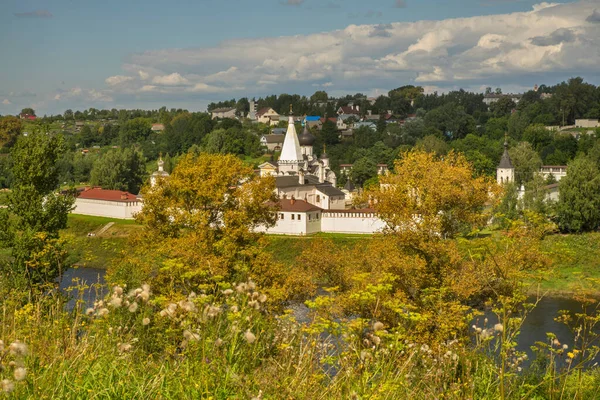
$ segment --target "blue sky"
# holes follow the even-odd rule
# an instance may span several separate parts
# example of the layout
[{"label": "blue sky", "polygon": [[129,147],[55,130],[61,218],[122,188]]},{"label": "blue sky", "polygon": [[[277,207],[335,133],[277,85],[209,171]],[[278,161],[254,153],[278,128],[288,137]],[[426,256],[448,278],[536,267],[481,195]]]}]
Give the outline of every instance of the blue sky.
[{"label": "blue sky", "polygon": [[536,83],[553,83],[577,74],[598,85],[600,21],[600,0],[548,3],[525,0],[381,0],[377,1],[339,0],[176,0],[172,1],[106,0],[4,0],[0,6],[0,50],[4,56],[0,68],[0,114],[16,113],[25,106],[34,106],[39,114],[61,112],[67,109],[138,107],[142,108],[175,107],[203,110],[208,102],[226,98],[284,93],[310,94],[322,88],[335,95],[359,91],[374,95],[404,84],[421,84],[429,90],[445,91],[460,87],[477,90],[488,85],[520,90]]}]

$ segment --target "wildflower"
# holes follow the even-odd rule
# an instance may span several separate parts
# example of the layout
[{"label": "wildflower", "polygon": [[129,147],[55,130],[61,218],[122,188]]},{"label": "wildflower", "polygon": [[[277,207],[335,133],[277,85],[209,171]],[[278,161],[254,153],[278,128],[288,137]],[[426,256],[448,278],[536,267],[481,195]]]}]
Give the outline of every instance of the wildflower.
[{"label": "wildflower", "polygon": [[502,324],[498,323],[494,325],[494,331],[499,333],[503,332],[504,328]]},{"label": "wildflower", "polygon": [[380,344],[381,340],[378,336],[373,336],[371,339],[372,341],[376,346]]},{"label": "wildflower", "polygon": [[18,340],[10,344],[9,349],[11,354],[14,355],[21,356],[25,356],[27,353],[27,345],[26,345]]},{"label": "wildflower", "polygon": [[229,295],[233,294],[233,290],[229,288],[227,289],[222,292],[225,296],[229,296]]},{"label": "wildflower", "polygon": [[150,324],[150,318],[146,317],[142,320],[142,324],[145,326],[149,324]]},{"label": "wildflower", "polygon": [[485,318],[484,320],[484,324],[487,324],[488,322],[488,318]]},{"label": "wildflower", "polygon": [[562,348],[564,349],[562,350],[567,350],[568,349],[568,345],[567,344],[563,344]]},{"label": "wildflower", "polygon": [[251,290],[255,290],[256,286],[254,282],[251,280],[249,280],[247,284],[248,289]]},{"label": "wildflower", "polygon": [[2,389],[5,393],[9,393],[13,391],[14,389],[14,383],[7,379],[5,379],[0,382]]},{"label": "wildflower", "polygon": [[118,343],[117,346],[118,351],[121,353],[129,352],[131,350],[132,346],[131,344],[123,343]]},{"label": "wildflower", "polygon": [[267,298],[267,295],[265,294],[261,294],[258,299],[260,303],[262,303],[266,302]]},{"label": "wildflower", "polygon": [[188,340],[189,341],[197,341],[200,339],[200,335],[198,333],[194,333],[188,330],[185,330],[183,333],[184,338]]},{"label": "wildflower", "polygon": [[139,298],[144,302],[147,302],[149,299],[150,293],[147,291],[143,291],[136,297]]},{"label": "wildflower", "polygon": [[240,284],[236,286],[236,291],[239,293],[243,293],[246,289],[246,284],[244,283],[240,283]]},{"label": "wildflower", "polygon": [[473,323],[472,328],[473,330],[477,330],[477,326],[474,324]]},{"label": "wildflower", "polygon": [[223,340],[219,338],[217,338],[215,342],[215,346],[219,347],[223,344]]},{"label": "wildflower", "polygon": [[237,305],[233,305],[231,308],[231,312],[236,313],[240,310],[239,309]]},{"label": "wildflower", "polygon": [[[86,311],[86,315],[91,316],[93,315],[95,310],[93,309],[95,308],[87,308]],[[1,352],[1,348],[0,350]]]},{"label": "wildflower", "polygon": [[252,399],[250,400],[262,400],[262,396],[263,394],[262,390],[259,390],[259,392],[257,396],[256,397],[252,397]]},{"label": "wildflower", "polygon": [[423,344],[420,349],[421,351],[425,352],[429,351],[429,346],[427,344]]},{"label": "wildflower", "polygon": [[552,343],[553,346],[557,346],[557,347],[561,346],[561,345],[558,339],[555,338]]},{"label": "wildflower", "polygon": [[250,344],[254,343],[256,339],[256,336],[249,330],[247,330],[244,335],[246,341]]},{"label": "wildflower", "polygon": [[117,296],[121,296],[123,293],[123,288],[120,286],[114,286],[113,289],[113,293],[117,295]]},{"label": "wildflower", "polygon": [[575,356],[576,355],[572,352],[568,352],[567,355],[567,356],[569,359],[573,359]]},{"label": "wildflower", "polygon": [[0,342],[0,353],[4,351],[4,343],[1,339]]},{"label": "wildflower", "polygon": [[384,329],[384,324],[381,322],[378,321],[374,323],[373,328],[374,331],[380,331]]},{"label": "wildflower", "polygon": [[522,370],[521,366],[520,368],[519,366],[517,369],[518,372],[521,372]]},{"label": "wildflower", "polygon": [[364,361],[372,358],[372,356],[370,352],[366,350],[362,350],[364,351],[361,351],[360,356],[361,360]]},{"label": "wildflower", "polygon": [[109,314],[109,310],[106,308],[102,308],[98,310],[97,314],[100,318],[101,317],[105,316]]},{"label": "wildflower", "polygon": [[138,295],[143,292],[143,289],[139,288],[137,288],[136,290],[135,288],[134,294],[137,295]]},{"label": "wildflower", "polygon": [[482,333],[482,328],[477,327],[476,330],[477,333]]},{"label": "wildflower", "polygon": [[143,284],[141,287],[143,291],[144,292],[148,292],[149,294],[150,290],[150,286],[147,284]]},{"label": "wildflower", "polygon": [[253,300],[254,300],[258,299],[259,295],[259,293],[257,292],[253,292],[251,296]]},{"label": "wildflower", "polygon": [[196,306],[193,302],[189,301],[180,301],[178,306],[187,312],[195,312],[197,311],[197,307]]},{"label": "wildflower", "polygon": [[129,306],[129,309],[128,307],[129,312],[134,313],[137,311],[138,307],[138,303],[134,302]]},{"label": "wildflower", "polygon": [[26,369],[22,367],[19,367],[14,370],[14,377],[16,381],[21,381],[25,379],[27,373]]},{"label": "wildflower", "polygon": [[248,302],[248,306],[254,308],[258,305],[258,302],[256,300],[252,300]]},{"label": "wildflower", "polygon": [[217,316],[221,311],[220,307],[213,306],[209,306],[206,312],[208,317],[212,317],[210,318]]},{"label": "wildflower", "polygon": [[109,302],[109,305],[115,308],[119,308],[122,304],[123,299],[121,298],[123,297],[113,296]]}]

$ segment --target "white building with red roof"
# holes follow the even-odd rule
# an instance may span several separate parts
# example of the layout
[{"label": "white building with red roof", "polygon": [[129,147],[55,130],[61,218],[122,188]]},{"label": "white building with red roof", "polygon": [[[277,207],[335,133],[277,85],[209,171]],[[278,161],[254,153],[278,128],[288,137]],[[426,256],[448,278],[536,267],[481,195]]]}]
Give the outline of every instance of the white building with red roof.
[{"label": "white building with red roof", "polygon": [[78,194],[74,205],[75,207],[72,213],[86,215],[122,219],[133,219],[136,213],[140,212],[142,208],[142,200],[135,195],[125,191],[115,190],[106,190],[96,187],[91,188],[86,188]]}]

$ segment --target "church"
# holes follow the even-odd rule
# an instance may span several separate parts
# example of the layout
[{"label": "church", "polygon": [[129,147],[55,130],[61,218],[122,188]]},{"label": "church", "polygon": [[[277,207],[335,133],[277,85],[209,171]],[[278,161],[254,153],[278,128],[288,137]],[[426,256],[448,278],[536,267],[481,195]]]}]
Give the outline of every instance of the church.
[{"label": "church", "polygon": [[290,199],[301,200],[325,210],[346,208],[346,193],[336,187],[337,179],[336,174],[331,170],[327,154],[323,153],[319,158],[314,155],[313,150],[315,138],[305,125],[302,134],[298,135],[294,124],[294,116],[289,116],[288,126],[279,160],[276,165],[268,162],[259,166],[261,176],[275,175],[277,195],[281,199]]}]

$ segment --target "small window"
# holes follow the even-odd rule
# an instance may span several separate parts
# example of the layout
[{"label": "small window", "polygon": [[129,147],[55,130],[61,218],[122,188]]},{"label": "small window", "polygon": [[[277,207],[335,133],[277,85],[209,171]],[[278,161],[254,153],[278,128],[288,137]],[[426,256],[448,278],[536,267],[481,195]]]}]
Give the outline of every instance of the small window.
[{"label": "small window", "polygon": [[282,221],[284,218],[284,214],[282,213],[280,213],[279,216]]},{"label": "small window", "polygon": [[319,202],[321,201],[320,196],[321,195],[317,195],[316,197],[316,201]]},{"label": "small window", "polygon": [[291,214],[291,219],[294,220],[295,219],[295,215],[293,214]]},{"label": "small window", "polygon": [[300,222],[301,218],[301,214],[298,214],[297,217],[297,218]]}]

